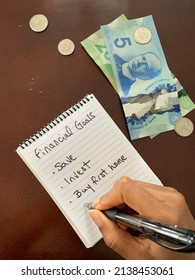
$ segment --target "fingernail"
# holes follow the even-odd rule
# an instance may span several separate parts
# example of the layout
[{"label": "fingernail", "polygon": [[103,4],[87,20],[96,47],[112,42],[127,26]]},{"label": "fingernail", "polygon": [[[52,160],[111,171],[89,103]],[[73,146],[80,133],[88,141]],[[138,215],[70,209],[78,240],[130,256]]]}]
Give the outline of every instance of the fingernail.
[{"label": "fingernail", "polygon": [[90,210],[89,213],[92,219],[97,226],[100,227],[103,225],[102,219],[101,218],[98,214],[96,210]]}]

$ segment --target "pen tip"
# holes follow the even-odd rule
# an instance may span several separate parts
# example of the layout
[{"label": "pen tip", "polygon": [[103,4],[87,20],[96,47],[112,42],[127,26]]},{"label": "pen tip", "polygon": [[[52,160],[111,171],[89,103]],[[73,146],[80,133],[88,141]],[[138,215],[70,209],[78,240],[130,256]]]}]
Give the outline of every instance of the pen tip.
[{"label": "pen tip", "polygon": [[92,205],[94,203],[91,202],[89,203],[84,203],[84,206],[90,210],[94,209]]}]

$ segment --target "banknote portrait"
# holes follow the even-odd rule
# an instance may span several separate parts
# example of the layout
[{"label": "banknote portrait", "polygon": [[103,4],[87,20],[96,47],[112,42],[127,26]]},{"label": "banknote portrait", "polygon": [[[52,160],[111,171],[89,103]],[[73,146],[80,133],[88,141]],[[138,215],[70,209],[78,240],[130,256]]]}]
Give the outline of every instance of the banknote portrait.
[{"label": "banknote portrait", "polygon": [[[118,69],[118,73],[122,89],[125,96],[127,96],[131,87],[136,87],[136,83],[137,85],[141,79],[143,81],[150,80],[151,80],[159,75],[162,71],[161,63],[159,57],[155,54],[152,52],[148,52],[139,55],[132,58],[128,61],[126,61],[121,58],[116,54],[115,55],[116,62]],[[133,93],[133,90],[131,90],[131,97]]]}]

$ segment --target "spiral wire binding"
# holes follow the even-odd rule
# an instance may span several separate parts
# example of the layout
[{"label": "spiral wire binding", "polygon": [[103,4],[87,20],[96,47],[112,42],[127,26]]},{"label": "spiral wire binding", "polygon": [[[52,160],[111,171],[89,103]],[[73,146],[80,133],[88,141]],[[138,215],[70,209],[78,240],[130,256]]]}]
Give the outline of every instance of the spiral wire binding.
[{"label": "spiral wire binding", "polygon": [[93,94],[88,94],[82,99],[74,105],[72,106],[57,117],[42,128],[30,137],[27,139],[21,144],[18,146],[21,147],[23,149],[27,148],[30,145],[45,134],[67,118],[71,115],[78,110],[88,102],[94,97]]}]

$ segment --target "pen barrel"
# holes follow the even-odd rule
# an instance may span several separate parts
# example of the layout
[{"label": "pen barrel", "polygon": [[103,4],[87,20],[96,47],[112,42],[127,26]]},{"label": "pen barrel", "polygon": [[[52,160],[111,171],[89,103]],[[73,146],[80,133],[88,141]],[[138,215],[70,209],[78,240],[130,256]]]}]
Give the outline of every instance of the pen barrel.
[{"label": "pen barrel", "polygon": [[190,245],[195,244],[195,231],[183,229],[178,227],[160,223],[161,222],[151,220],[144,218],[140,218],[135,216],[131,216],[123,213],[118,212],[115,216],[115,221],[118,221],[117,222],[128,226],[139,231],[151,239],[157,239],[166,241],[179,245]]},{"label": "pen barrel", "polygon": [[115,217],[117,222],[125,225],[137,230],[141,232],[144,232],[142,228],[142,221],[141,219],[134,216],[132,216],[122,213],[117,213]]},{"label": "pen barrel", "polygon": [[128,215],[124,213],[121,213],[119,209],[117,208],[111,208],[113,209],[103,210],[103,213],[111,220],[118,223],[123,224],[132,228],[134,228],[140,231],[141,232],[143,232],[141,228],[141,219],[133,216]]},{"label": "pen barrel", "polygon": [[147,235],[150,234],[155,238],[171,242],[175,244],[182,245],[190,245],[195,243],[195,232],[190,230],[183,229],[178,227],[160,223],[158,222],[149,220],[145,218],[141,220],[141,224],[143,232]]}]

